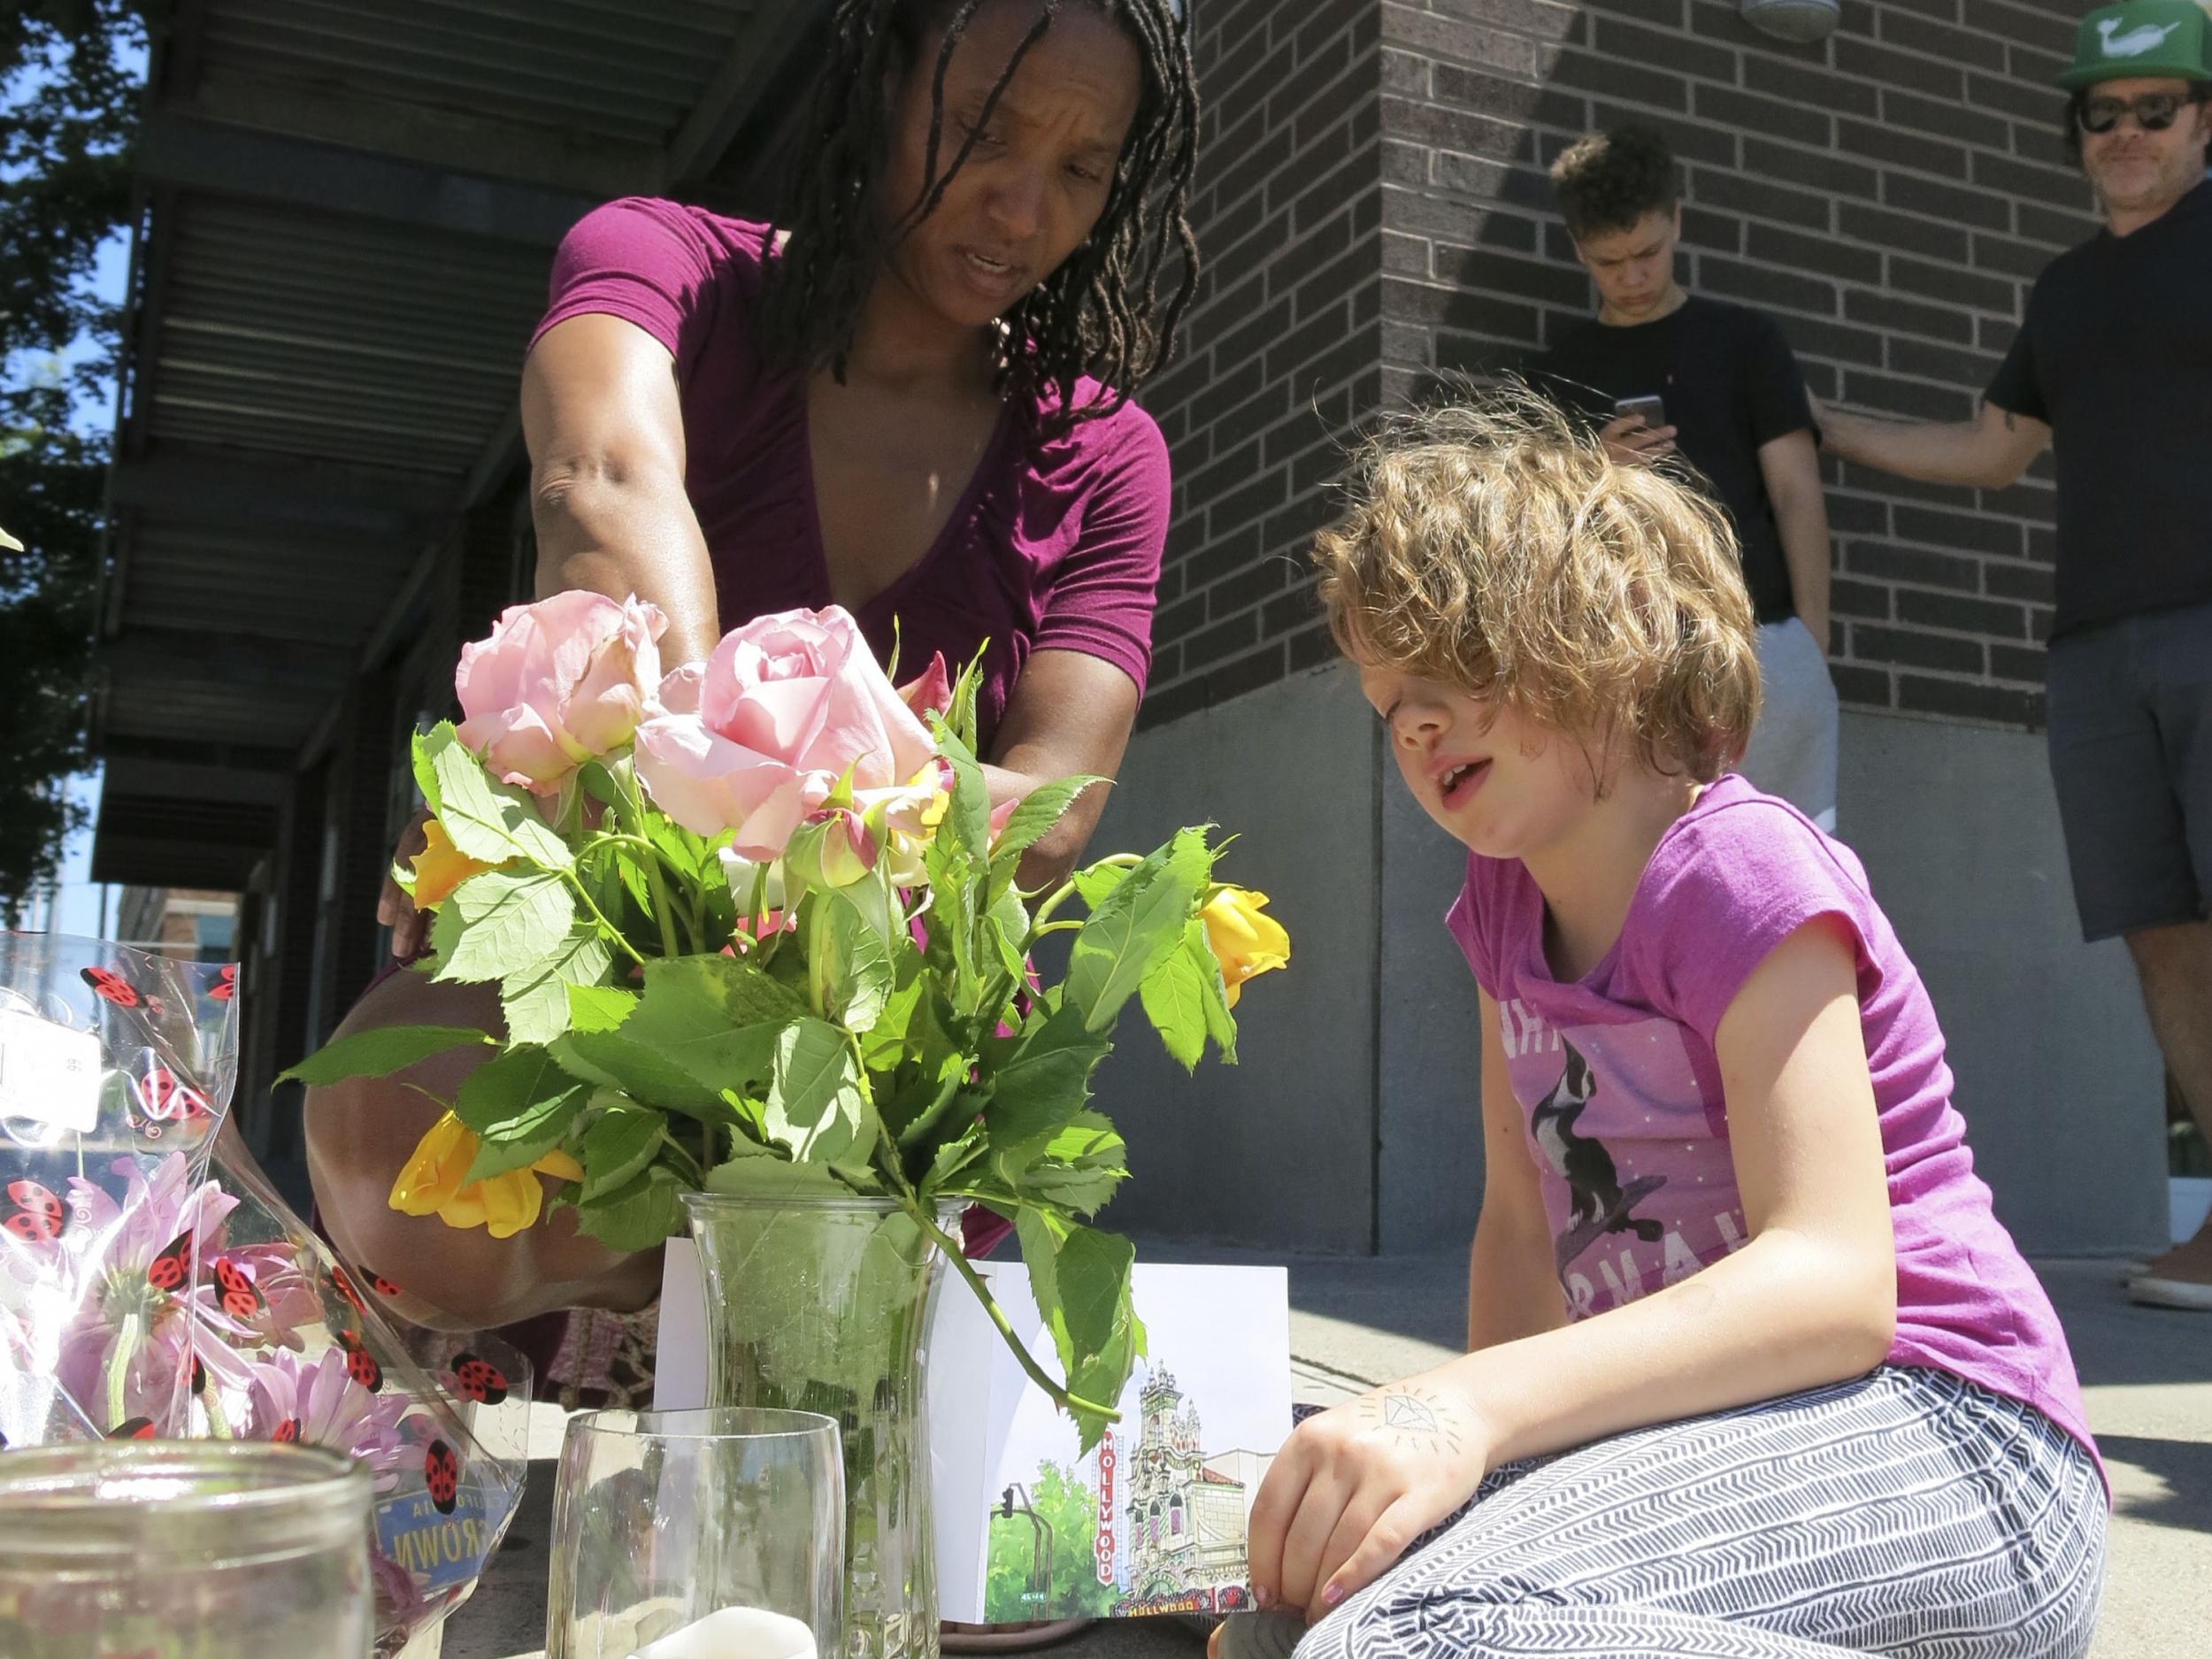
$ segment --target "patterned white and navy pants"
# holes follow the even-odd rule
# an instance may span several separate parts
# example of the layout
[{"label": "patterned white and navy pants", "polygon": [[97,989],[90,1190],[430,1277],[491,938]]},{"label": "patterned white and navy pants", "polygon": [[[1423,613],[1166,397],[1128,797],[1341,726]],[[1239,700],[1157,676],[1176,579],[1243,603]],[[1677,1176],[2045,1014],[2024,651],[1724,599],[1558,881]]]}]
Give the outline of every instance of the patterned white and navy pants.
[{"label": "patterned white and navy pants", "polygon": [[1555,1457],[1501,1466],[1460,1514],[1418,1541],[1397,1566],[1303,1635],[1295,1659],[1472,1659],[1530,1655],[1623,1659],[1691,1655],[1732,1659],[1832,1659],[1847,1653],[1924,1659],[2074,1659],[2088,1651],[2102,1583],[2107,1511],[2104,1490],[2088,1453],[2039,1412],[1936,1371],[1884,1367],[1863,1378],[1704,1417],[1637,1430]]}]

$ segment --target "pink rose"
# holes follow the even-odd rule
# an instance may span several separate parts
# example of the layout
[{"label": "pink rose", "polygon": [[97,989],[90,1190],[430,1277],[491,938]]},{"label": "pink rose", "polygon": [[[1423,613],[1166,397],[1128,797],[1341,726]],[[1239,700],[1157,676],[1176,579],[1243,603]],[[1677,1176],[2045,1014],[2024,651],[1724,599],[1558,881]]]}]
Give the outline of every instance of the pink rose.
[{"label": "pink rose", "polygon": [[657,641],[668,624],[658,608],[633,597],[620,603],[594,592],[571,591],[503,611],[488,639],[464,647],[455,680],[465,718],[457,735],[496,776],[541,795],[553,793],[581,763],[615,749],[630,740],[662,675]]},{"label": "pink rose", "polygon": [[921,675],[898,688],[901,698],[918,718],[932,712],[944,714],[949,711],[952,700],[952,687],[943,653],[938,651]]},{"label": "pink rose", "polygon": [[905,787],[936,757],[934,744],[872,657],[851,617],[840,607],[819,611],[795,611],[759,618],[726,634],[701,672],[679,671],[662,684],[659,712],[637,728],[637,772],[656,803],[677,822],[702,836],[735,830],[734,851],[752,860],[778,858],[797,826],[823,803],[849,769],[854,794]]}]

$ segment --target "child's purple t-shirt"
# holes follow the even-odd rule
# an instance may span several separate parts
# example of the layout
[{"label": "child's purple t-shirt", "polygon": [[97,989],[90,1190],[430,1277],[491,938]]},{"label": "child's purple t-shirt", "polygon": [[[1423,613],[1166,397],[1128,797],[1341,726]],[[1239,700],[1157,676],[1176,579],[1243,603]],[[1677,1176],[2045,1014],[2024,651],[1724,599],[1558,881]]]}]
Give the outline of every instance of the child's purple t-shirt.
[{"label": "child's purple t-shirt", "polygon": [[[779,257],[772,228],[663,200],[631,197],[595,209],[569,231],[554,258],[548,309],[531,342],[561,321],[587,312],[618,316],[651,334],[675,358],[687,443],[686,486],[712,559],[723,627],[767,612],[832,603],[814,490],[803,373],[764,363],[751,323],[768,261]],[[906,575],[862,607],[856,620],[879,657],[887,660],[896,630],[902,670],[916,672],[939,650],[956,672],[987,641],[978,717],[987,741],[1030,654],[1038,649],[1077,650],[1114,664],[1143,690],[1150,663],[1151,624],[1171,500],[1170,460],[1156,424],[1132,403],[1110,416],[1079,422],[1064,436],[1035,445],[1013,411],[1002,418],[967,489],[934,544]],[[1094,381],[1079,383],[1079,405],[1102,396]]]},{"label": "child's purple t-shirt", "polygon": [[1893,1224],[1898,1302],[1892,1364],[1937,1368],[2035,1407],[2095,1453],[2066,1340],[2045,1291],[1993,1212],[1990,1191],[1974,1172],[1932,1004],[1850,852],[1790,808],[1732,773],[1706,789],[1652,852],[1615,946],[1579,983],[1555,982],[1543,953],[1545,901],[1521,862],[1470,856],[1466,885],[1447,918],[1479,983],[1500,1008],[1501,1041],[1555,1239],[1556,1266],[1572,1317],[1599,1314],[1697,1272],[1748,1241],[1714,1041],[1720,1021],[1750,974],[1785,938],[1816,917],[1840,917],[1855,936],[1861,1018],[1881,1130]]}]

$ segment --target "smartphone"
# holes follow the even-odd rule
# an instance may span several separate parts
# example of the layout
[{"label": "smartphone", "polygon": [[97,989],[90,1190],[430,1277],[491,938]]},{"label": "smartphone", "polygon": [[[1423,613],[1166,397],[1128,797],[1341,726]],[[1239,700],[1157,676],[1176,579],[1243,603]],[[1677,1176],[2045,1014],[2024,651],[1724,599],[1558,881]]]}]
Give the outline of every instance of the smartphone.
[{"label": "smartphone", "polygon": [[1616,417],[1641,417],[1648,428],[1656,429],[1666,425],[1663,398],[1656,395],[1621,398],[1616,402],[1615,410]]}]

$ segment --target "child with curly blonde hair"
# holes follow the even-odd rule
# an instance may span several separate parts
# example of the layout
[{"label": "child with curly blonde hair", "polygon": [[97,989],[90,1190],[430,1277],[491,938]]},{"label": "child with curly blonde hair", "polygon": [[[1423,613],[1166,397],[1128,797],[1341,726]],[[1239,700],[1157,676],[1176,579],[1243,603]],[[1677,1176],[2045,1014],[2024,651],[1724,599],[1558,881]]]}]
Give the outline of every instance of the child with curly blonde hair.
[{"label": "child with curly blonde hair", "polygon": [[1317,543],[1325,610],[1416,800],[1469,851],[1466,883],[1448,919],[1480,987],[1485,1192],[1471,1257],[1466,1355],[1303,1421],[1275,1462],[1251,1512],[1251,1575],[1263,1614],[1233,1618],[1216,1637],[1223,1659],[1299,1647],[1299,1655],[1724,1655],[1777,1659],[1850,1653],[2042,1659],[2086,1651],[2101,1592],[2108,1498],[2059,1322],[1973,1172],[1931,1002],[1849,850],[1731,772],[1759,703],[1753,614],[1724,521],[1703,498],[1652,469],[1618,465],[1534,400],[1511,395],[1395,422],[1362,457],[1348,511]]}]

